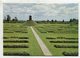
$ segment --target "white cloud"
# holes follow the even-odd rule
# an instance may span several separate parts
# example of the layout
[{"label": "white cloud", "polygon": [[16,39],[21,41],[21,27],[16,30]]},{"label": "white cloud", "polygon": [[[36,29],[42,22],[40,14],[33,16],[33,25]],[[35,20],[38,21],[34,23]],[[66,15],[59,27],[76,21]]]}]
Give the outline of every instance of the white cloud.
[{"label": "white cloud", "polygon": [[[67,20],[67,17],[68,17],[73,14],[73,15],[76,15],[78,13],[78,6],[73,6],[73,7],[71,7],[67,5],[64,5],[64,4],[4,4],[4,13],[8,14],[7,13],[10,13],[10,14],[16,14],[18,16],[24,15],[26,17],[27,15],[30,15],[30,14],[37,17],[37,19],[40,18],[42,19],[42,18],[46,18],[46,17],[56,17],[55,19],[57,19],[57,17],[59,18],[60,17],[60,18],[65,18],[66,17]],[[18,15],[17,14],[18,14]]]}]

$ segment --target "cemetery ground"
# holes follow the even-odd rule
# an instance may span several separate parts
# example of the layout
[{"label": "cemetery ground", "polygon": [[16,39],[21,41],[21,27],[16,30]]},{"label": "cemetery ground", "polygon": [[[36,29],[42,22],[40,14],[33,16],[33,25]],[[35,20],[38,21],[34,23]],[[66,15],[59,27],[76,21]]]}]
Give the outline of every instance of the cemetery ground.
[{"label": "cemetery ground", "polygon": [[[78,54],[78,26],[77,24],[73,25],[67,24],[38,24],[34,26],[31,27],[36,31],[36,32],[44,43],[49,50],[51,52],[52,56],[77,56]],[[8,55],[23,56],[42,56],[44,55],[43,52],[40,47],[36,39],[35,38],[35,37],[30,27],[31,26],[27,26],[23,23],[4,23],[4,29],[3,33],[4,31],[3,38],[4,38],[3,41],[3,51],[4,51],[3,53],[6,57],[6,55],[10,56]]]}]

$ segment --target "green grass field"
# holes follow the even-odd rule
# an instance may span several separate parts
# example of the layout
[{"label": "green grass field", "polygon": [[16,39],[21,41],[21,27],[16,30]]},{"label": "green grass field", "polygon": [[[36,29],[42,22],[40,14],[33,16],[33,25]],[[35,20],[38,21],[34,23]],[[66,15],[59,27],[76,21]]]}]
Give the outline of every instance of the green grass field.
[{"label": "green grass field", "polygon": [[[43,55],[43,54],[35,38],[33,35],[32,31],[31,31],[30,27],[27,26],[24,26],[21,24],[20,23],[15,23],[15,24],[14,23],[6,23],[4,24],[4,40],[16,40],[17,41],[17,40],[27,40],[28,42],[23,42],[21,43],[21,42],[16,42],[15,44],[14,42],[5,42],[3,43],[4,45],[20,45],[22,46],[25,45],[25,46],[28,46],[28,48],[4,48],[4,55],[5,53],[10,53],[11,52],[11,53],[18,52],[18,53],[23,52],[24,53],[25,52],[25,53],[28,53],[29,55],[31,55],[31,56],[35,56],[35,55]],[[24,37],[24,38],[19,39],[19,37]],[[26,37],[29,37],[26,39]],[[7,37],[5,38],[5,37]],[[15,38],[16,37],[16,38]],[[6,38],[7,38],[7,39]]]},{"label": "green grass field", "polygon": [[[78,41],[78,26],[75,25],[71,26],[68,24],[45,24],[47,25],[43,24],[44,25],[41,24],[37,26],[34,27],[36,28],[34,28],[41,38],[45,43],[47,47],[48,47],[51,52],[53,56],[63,56],[63,52],[68,52],[73,53],[74,52],[78,52],[78,48],[57,48],[53,46],[55,45],[60,45],[69,46],[67,45],[72,46],[78,46],[78,43],[59,43],[57,42],[56,44],[55,41]],[[54,41],[54,42],[50,42],[50,41]]]},{"label": "green grass field", "polygon": [[[68,53],[67,54],[71,53],[69,54],[74,54],[78,53],[78,25],[62,24],[39,24],[35,26],[32,26],[37,33],[45,44],[46,44],[47,48],[49,49],[53,56],[64,56],[64,52]],[[3,47],[4,55],[9,55],[11,52],[13,56],[14,53],[18,53],[15,55],[19,54],[17,55],[24,55],[22,54],[26,55],[35,56],[41,56],[39,55],[43,56],[44,55],[39,45],[38,44],[38,43],[33,34],[32,31],[29,26],[27,26],[21,23],[4,23],[4,31],[3,38],[4,36],[3,42],[4,40],[3,44],[4,48]],[[16,47],[16,48],[14,47],[15,45]]]}]

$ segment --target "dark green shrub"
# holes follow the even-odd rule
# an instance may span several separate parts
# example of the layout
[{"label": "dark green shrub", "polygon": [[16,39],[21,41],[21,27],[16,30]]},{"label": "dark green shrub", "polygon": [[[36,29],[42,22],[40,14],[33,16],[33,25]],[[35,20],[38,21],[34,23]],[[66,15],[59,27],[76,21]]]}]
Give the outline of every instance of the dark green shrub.
[{"label": "dark green shrub", "polygon": [[8,37],[3,37],[3,39],[8,39]]},{"label": "dark green shrub", "polygon": [[46,39],[55,39],[57,38],[50,37],[46,37]]},{"label": "dark green shrub", "polygon": [[28,37],[17,37],[20,39],[28,39]]},{"label": "dark green shrub", "polygon": [[70,45],[54,45],[54,47],[59,48],[78,48],[78,46]]},{"label": "dark green shrub", "polygon": [[5,45],[2,47],[7,48],[29,48],[29,46],[25,45]]},{"label": "dark green shrub", "polygon": [[3,42],[10,43],[10,42],[17,43],[28,43],[30,41],[26,40],[3,40]]},{"label": "dark green shrub", "polygon": [[66,56],[78,56],[78,52],[63,52],[63,55]]},{"label": "dark green shrub", "polygon": [[30,56],[30,54],[26,52],[4,52],[4,54],[3,52],[4,56]]},{"label": "dark green shrub", "polygon": [[65,37],[57,37],[57,39],[65,39]]},{"label": "dark green shrub", "polygon": [[66,39],[75,40],[79,38],[77,38],[64,38]]},{"label": "dark green shrub", "polygon": [[50,43],[78,43],[78,41],[50,41]]}]

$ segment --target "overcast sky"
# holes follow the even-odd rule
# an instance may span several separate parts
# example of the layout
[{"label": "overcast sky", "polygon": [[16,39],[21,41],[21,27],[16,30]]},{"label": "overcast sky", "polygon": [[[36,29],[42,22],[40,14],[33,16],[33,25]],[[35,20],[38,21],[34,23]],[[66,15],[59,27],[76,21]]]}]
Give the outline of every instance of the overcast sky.
[{"label": "overcast sky", "polygon": [[4,3],[3,8],[3,12],[4,16],[9,15],[12,17],[10,18],[14,18],[15,16],[20,20],[28,20],[29,15],[32,15],[34,21],[35,20],[53,20],[51,19],[56,20],[54,19],[59,20],[60,20],[60,21],[64,19],[66,21],[70,20],[70,18],[78,18],[78,4],[73,4],[75,3],[69,4],[44,4],[30,3],[10,3],[12,4],[8,3]]}]

